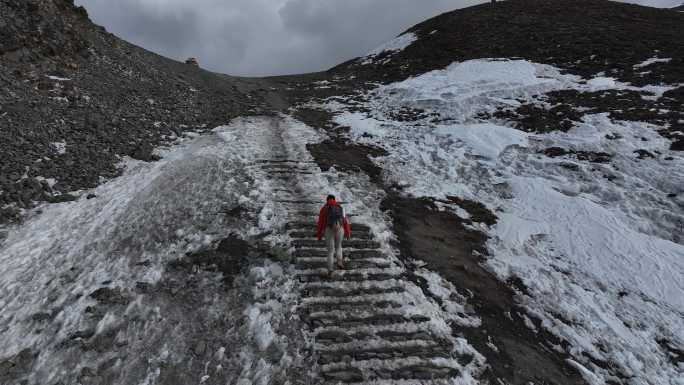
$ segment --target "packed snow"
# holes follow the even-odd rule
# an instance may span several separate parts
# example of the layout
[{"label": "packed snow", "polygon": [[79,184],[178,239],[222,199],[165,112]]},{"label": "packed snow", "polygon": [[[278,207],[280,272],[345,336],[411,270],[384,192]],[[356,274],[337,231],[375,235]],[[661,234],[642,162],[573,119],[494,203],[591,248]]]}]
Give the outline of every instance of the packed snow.
[{"label": "packed snow", "polygon": [[[604,114],[588,115],[570,131],[531,135],[509,127],[503,122],[479,118],[498,109],[528,103],[544,104],[533,98],[550,91],[568,89],[590,91],[631,87],[609,78],[584,79],[563,73],[554,67],[518,60],[471,60],[371,91],[365,105],[371,112],[361,114],[356,101],[327,103],[339,124],[351,127],[350,136],[356,141],[384,147],[390,155],[374,159],[385,169],[387,181],[400,184],[410,195],[443,198],[449,195],[482,202],[499,217],[498,224],[486,231],[490,234],[488,266],[502,279],[519,276],[529,289],[530,296],[520,296],[529,313],[542,320],[542,326],[571,344],[567,351],[588,382],[601,384],[620,376],[635,384],[683,384],[684,368],[671,355],[684,349],[684,244],[681,232],[684,221],[684,157],[669,150],[670,142],[656,133],[659,127],[640,122],[612,121]],[[570,156],[550,159],[540,151],[555,146],[577,151],[603,151],[613,155],[610,164],[589,163]],[[393,111],[410,108],[437,114],[439,119],[420,117],[414,123],[393,120]],[[645,92],[677,87],[671,84],[637,89]],[[634,152],[644,148],[656,157],[639,159]],[[606,368],[596,362],[610,362]]]},{"label": "packed snow", "polygon": [[[413,33],[405,33],[392,40],[389,41],[377,47],[365,55],[363,63],[361,64],[365,65],[373,63],[376,57],[382,54],[388,54],[392,55],[402,51],[418,40],[418,36]],[[388,58],[384,60],[390,60]]]}]

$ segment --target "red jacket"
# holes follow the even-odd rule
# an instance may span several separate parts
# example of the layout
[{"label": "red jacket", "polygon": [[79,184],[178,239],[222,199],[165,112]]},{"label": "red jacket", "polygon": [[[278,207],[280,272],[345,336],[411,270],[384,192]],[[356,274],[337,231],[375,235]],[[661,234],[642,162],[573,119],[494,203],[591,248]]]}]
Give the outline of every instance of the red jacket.
[{"label": "red jacket", "polygon": [[[335,200],[332,200],[322,207],[320,211],[319,216],[317,227],[317,236],[318,240],[321,240],[325,230],[327,226],[327,205],[333,205],[341,207]],[[343,225],[345,237],[350,238],[351,236],[351,227],[345,212],[343,220]]]}]

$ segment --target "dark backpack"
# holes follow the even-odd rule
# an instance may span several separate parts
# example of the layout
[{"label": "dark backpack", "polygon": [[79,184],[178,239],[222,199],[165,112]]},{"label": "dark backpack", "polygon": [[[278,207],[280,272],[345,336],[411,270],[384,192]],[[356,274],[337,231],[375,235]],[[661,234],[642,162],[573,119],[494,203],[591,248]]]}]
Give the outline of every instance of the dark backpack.
[{"label": "dark backpack", "polygon": [[327,205],[327,226],[332,228],[336,225],[342,225],[344,220],[343,215],[343,210],[341,206],[333,205]]}]

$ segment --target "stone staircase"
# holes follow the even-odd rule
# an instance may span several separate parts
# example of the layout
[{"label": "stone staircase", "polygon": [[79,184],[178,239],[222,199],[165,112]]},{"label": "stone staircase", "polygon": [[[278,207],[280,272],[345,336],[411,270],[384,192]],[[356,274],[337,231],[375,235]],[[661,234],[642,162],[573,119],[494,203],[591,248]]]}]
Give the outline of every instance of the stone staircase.
[{"label": "stone staircase", "polygon": [[304,190],[307,179],[321,174],[313,162],[301,162],[284,158],[258,161],[258,167],[273,181],[283,181],[284,185],[276,190],[278,196],[274,201],[284,206],[291,215],[285,227],[294,251],[293,257],[300,286],[301,302],[299,313],[314,341],[314,350],[321,384],[449,384],[461,377],[463,367],[473,359],[473,355],[458,353],[446,318],[435,316],[436,305],[412,282],[406,279],[406,271],[400,262],[383,251],[381,243],[375,240],[370,226],[352,221],[353,237],[344,241],[344,268],[327,277],[325,242],[315,240],[317,214],[322,202],[301,198],[312,195]]}]

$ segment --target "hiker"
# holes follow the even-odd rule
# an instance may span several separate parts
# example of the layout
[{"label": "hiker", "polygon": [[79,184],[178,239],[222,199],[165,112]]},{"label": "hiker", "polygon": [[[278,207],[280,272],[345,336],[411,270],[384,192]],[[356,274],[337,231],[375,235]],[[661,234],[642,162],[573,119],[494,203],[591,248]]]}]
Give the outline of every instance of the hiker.
[{"label": "hiker", "polygon": [[344,209],[336,200],[335,195],[329,195],[326,200],[326,204],[321,208],[317,228],[317,238],[320,241],[324,235],[327,245],[327,249],[328,253],[327,257],[328,275],[333,271],[333,258],[336,257],[337,263],[337,268],[343,269],[342,243],[343,237],[351,238],[351,227]]}]

